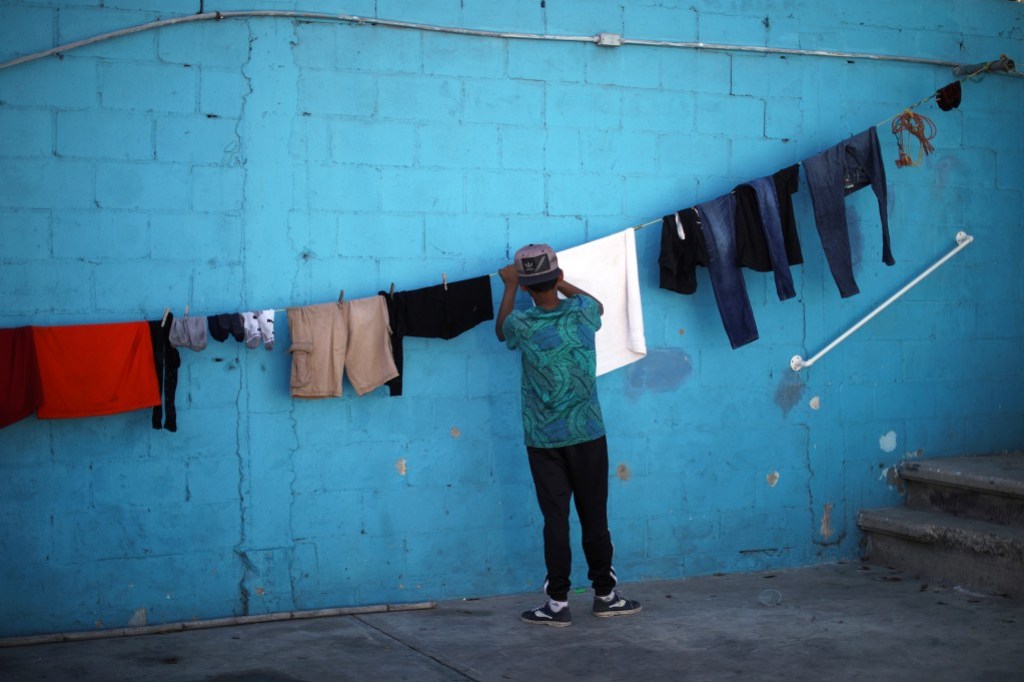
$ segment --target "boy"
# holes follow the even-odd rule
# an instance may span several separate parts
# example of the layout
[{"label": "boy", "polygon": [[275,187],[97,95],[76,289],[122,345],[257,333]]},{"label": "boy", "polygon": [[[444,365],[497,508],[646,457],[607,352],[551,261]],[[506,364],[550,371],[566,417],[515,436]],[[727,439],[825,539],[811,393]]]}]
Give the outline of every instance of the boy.
[{"label": "boy", "polygon": [[[600,617],[635,614],[643,608],[638,602],[623,598],[615,592],[616,578],[612,565],[613,550],[607,523],[608,457],[604,426],[596,388],[595,332],[601,327],[602,304],[593,297],[564,280],[555,252],[545,244],[531,244],[516,251],[514,263],[499,270],[505,289],[496,320],[496,335],[510,348],[522,351],[522,414],[526,446],[538,501],[544,518],[545,590],[549,602],[520,616],[524,622],[562,627],[572,624],[567,598],[570,585],[569,503],[573,495],[582,530],[582,542],[595,595],[592,613]],[[513,311],[517,287],[529,293],[535,305],[526,311]]]}]

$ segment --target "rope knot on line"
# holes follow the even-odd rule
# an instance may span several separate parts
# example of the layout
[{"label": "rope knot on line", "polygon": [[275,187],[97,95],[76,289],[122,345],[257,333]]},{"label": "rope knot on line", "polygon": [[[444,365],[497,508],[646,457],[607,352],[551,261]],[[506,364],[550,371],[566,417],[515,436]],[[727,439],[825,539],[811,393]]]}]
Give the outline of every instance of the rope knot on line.
[{"label": "rope knot on line", "polygon": [[[907,109],[895,118],[892,123],[892,132],[897,141],[899,156],[896,162],[897,167],[916,166],[922,165],[923,157],[935,151],[931,141],[935,136],[937,131],[935,125],[931,119]],[[917,160],[912,159],[907,153],[904,144],[904,134],[908,134],[914,137],[919,141],[920,147]]]}]

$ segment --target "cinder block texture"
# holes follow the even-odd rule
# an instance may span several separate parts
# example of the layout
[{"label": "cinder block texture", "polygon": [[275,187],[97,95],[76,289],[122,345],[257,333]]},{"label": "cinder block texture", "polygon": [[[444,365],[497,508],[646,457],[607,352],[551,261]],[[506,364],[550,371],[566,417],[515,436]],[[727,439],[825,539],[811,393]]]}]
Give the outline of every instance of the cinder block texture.
[{"label": "cinder block texture", "polygon": [[[496,341],[489,321],[451,340],[404,338],[403,397],[382,388],[359,398],[347,383],[341,399],[294,400],[289,397],[292,340],[284,308],[424,287],[497,272],[523,243],[546,242],[561,250],[647,222],[636,234],[648,358],[598,379],[610,446],[610,515],[617,573],[625,582],[794,566],[857,556],[859,509],[899,502],[892,471],[901,460],[1023,448],[1024,217],[1020,78],[993,74],[964,84],[961,108],[943,113],[930,101],[915,108],[936,122],[935,152],[915,168],[898,168],[888,119],[952,80],[948,66],[645,45],[599,46],[593,36],[899,55],[972,63],[1020,50],[1024,10],[1005,0],[968,13],[954,0],[917,4],[873,0],[537,2],[356,0],[343,9],[357,15],[439,26],[582,38],[563,40],[486,37],[307,18],[227,18],[144,31],[0,70],[0,327],[153,320],[169,308],[178,316],[276,308],[275,350],[211,341],[203,353],[183,350],[177,391],[178,431],[152,430],[149,410],[78,420],[24,420],[0,430],[0,637],[156,623],[300,609],[436,600],[534,589],[543,579],[541,525],[522,439],[518,356]],[[697,292],[689,297],[658,288],[661,217],[785,168],[878,123],[895,266],[882,265],[878,202],[867,188],[845,198],[851,258],[861,294],[841,299],[824,255],[805,174],[793,199],[804,263],[792,267],[797,296],[779,302],[772,272],[742,273],[761,338],[735,351],[728,345],[707,268],[697,268]],[[196,9],[165,0],[0,0],[0,61]],[[950,249],[960,229],[976,241],[809,369],[791,371],[790,357],[815,354]],[[206,12],[253,8],[240,0],[206,1]],[[575,587],[586,587],[583,553],[576,552]]]}]

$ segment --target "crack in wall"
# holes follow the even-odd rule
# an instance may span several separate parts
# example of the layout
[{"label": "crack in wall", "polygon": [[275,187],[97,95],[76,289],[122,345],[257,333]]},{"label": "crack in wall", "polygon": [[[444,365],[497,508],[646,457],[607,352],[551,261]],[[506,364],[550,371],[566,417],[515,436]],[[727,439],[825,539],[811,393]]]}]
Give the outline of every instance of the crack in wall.
[{"label": "crack in wall", "polygon": [[[248,420],[242,408],[241,401],[244,388],[244,370],[240,368],[238,379],[239,383],[238,390],[236,394],[236,427],[235,431],[236,449],[235,453],[238,465],[239,534],[239,540],[234,549],[235,553],[242,559],[242,573],[239,583],[239,593],[242,606],[242,615],[249,615],[249,594],[245,585],[250,571],[255,569],[246,554],[248,536],[247,525],[249,521],[247,511],[248,498],[246,494],[246,487],[248,483],[248,478],[246,474],[246,454],[243,445],[243,431],[248,432]],[[249,438],[245,438],[246,445]]]},{"label": "crack in wall", "polygon": [[[238,389],[236,396],[236,457],[238,462],[239,538],[233,552],[240,558],[242,566],[241,575],[239,579],[239,598],[243,617],[249,614],[249,594],[246,583],[251,571],[256,573],[256,569],[246,553],[248,537],[247,526],[249,522],[247,511],[248,498],[245,491],[248,480],[246,473],[246,449],[250,441],[249,436],[248,404],[249,397],[244,363],[239,362]],[[244,123],[249,98],[254,92],[252,77],[245,71],[252,63],[253,46],[255,39],[250,26],[248,57],[240,71],[247,84],[248,90],[242,97],[242,103],[238,122],[234,128],[239,140],[239,161],[243,175],[243,188],[246,186],[248,173],[247,160],[241,141],[241,127]],[[246,243],[245,236],[246,194],[243,189],[240,207],[242,216],[241,227],[242,297],[246,289],[246,278],[245,257]],[[245,408],[243,411],[242,398],[244,392],[245,398]],[[243,449],[243,433],[245,445]]]},{"label": "crack in wall", "polygon": [[807,500],[809,515],[811,537],[815,538],[814,519],[814,496],[812,486],[812,481],[815,475],[814,469],[811,459],[811,449],[814,447],[811,442],[809,425],[804,424],[803,427],[807,433],[807,438],[805,452],[805,467],[808,473],[806,481]]},{"label": "crack in wall", "polygon": [[[297,582],[295,540],[294,517],[297,489],[298,474],[295,464],[295,458],[300,446],[297,420],[295,414],[295,401],[292,400],[288,414],[292,446],[288,451],[288,460],[291,477],[289,481],[289,496],[287,525],[289,546],[288,551],[288,571],[290,591],[290,597],[293,607],[298,604],[298,594]],[[299,42],[298,29],[298,24],[293,21],[291,45],[295,45]],[[293,213],[296,207],[295,201],[295,195],[293,192],[291,201],[289,214]],[[307,203],[309,193],[305,193]]]}]

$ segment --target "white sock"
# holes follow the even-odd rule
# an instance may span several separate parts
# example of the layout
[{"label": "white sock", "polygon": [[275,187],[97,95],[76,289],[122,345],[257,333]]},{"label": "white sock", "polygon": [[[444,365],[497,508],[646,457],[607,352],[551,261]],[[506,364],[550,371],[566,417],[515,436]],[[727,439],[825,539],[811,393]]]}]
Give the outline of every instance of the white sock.
[{"label": "white sock", "polygon": [[568,608],[568,601],[557,601],[549,598],[548,606],[550,610],[554,613],[558,613],[564,608]]},{"label": "white sock", "polygon": [[614,590],[605,596],[597,596],[597,598],[607,603],[611,602],[615,599],[616,595]]}]

